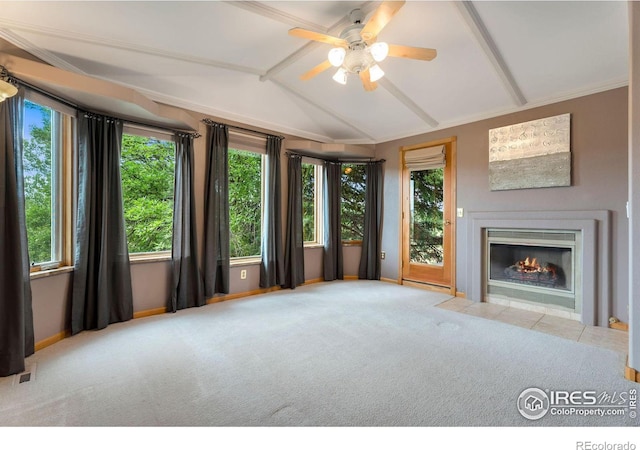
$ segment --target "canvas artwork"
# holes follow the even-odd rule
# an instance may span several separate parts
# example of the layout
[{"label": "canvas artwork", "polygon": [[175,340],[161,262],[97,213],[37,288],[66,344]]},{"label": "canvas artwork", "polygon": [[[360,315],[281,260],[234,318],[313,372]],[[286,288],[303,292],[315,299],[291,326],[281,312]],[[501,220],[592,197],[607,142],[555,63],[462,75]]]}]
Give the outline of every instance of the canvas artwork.
[{"label": "canvas artwork", "polygon": [[491,191],[519,189],[571,186],[570,121],[570,113],[560,115],[489,130],[489,183]]}]

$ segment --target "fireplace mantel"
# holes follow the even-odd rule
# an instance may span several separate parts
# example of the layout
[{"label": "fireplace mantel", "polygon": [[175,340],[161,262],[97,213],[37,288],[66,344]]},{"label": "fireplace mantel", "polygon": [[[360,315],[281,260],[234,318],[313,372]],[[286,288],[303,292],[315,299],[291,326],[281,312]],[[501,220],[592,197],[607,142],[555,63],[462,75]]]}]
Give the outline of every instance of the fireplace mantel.
[{"label": "fireplace mantel", "polygon": [[491,228],[515,229],[580,230],[582,238],[582,290],[583,298],[581,318],[582,323],[590,325],[608,326],[608,320],[611,314],[611,294],[610,277],[611,255],[610,232],[610,212],[606,210],[596,210],[592,211],[511,211],[489,212],[469,212],[468,232],[467,267],[470,283],[466,298],[478,302],[483,301],[485,289],[483,276],[484,266],[485,230]]}]

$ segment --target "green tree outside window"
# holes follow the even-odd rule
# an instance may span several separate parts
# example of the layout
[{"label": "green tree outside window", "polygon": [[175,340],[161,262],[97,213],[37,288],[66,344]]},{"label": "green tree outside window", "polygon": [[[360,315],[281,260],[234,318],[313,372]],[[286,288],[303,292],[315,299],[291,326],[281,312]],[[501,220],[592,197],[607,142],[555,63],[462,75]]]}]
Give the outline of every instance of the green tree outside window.
[{"label": "green tree outside window", "polygon": [[262,155],[252,152],[230,148],[228,152],[229,184],[229,210],[230,232],[230,257],[244,257],[257,256],[261,255],[262,177]]},{"label": "green tree outside window", "polygon": [[39,105],[30,101],[25,101],[25,114],[23,150],[23,159],[26,221],[27,229],[29,254],[32,265],[50,262],[55,257],[54,252],[52,190],[53,186],[52,129],[52,119],[54,112],[50,108]]},{"label": "green tree outside window", "polygon": [[175,147],[173,142],[142,136],[123,134],[121,154],[121,172],[124,212],[129,250],[129,253],[138,253],[170,251],[172,246],[175,157]]}]

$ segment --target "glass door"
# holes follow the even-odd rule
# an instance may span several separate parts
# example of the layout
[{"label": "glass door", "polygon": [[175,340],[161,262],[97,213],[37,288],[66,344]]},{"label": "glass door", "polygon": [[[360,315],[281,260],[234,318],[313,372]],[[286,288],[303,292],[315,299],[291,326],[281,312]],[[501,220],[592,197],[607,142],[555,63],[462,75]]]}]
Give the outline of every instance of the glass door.
[{"label": "glass door", "polygon": [[[455,227],[453,212],[455,208],[455,137],[444,140],[402,149],[403,170],[402,255],[402,280],[433,285],[448,288],[455,296],[455,253],[454,249]],[[406,160],[410,159],[408,153],[414,149],[420,149],[444,144],[445,152],[444,167],[424,169],[407,168]]]}]

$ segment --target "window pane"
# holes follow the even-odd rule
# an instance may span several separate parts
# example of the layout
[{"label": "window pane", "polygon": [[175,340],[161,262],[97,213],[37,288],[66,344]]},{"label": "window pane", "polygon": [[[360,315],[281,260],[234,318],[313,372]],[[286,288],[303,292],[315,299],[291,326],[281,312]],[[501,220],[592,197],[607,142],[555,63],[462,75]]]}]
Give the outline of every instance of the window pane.
[{"label": "window pane", "polygon": [[341,210],[342,240],[346,241],[363,240],[365,200],[365,166],[360,164],[342,164],[342,195]]},{"label": "window pane", "polygon": [[25,100],[24,123],[23,133],[24,139],[23,157],[26,220],[28,239],[28,248],[32,266],[56,260],[54,229],[54,209],[52,205],[55,180],[54,171],[55,157],[54,120],[55,112],[49,108]]},{"label": "window pane", "polygon": [[261,208],[262,184],[261,180],[262,170],[262,158],[260,154],[236,149],[229,149],[228,156],[229,166],[229,210],[230,232],[230,257],[238,257],[259,256],[261,252]]},{"label": "window pane", "polygon": [[302,198],[303,204],[303,242],[316,242],[316,189],[315,170],[316,166],[313,164],[302,163],[302,188],[303,194]]},{"label": "window pane", "polygon": [[410,185],[410,261],[434,265],[443,265],[443,236],[444,232],[443,207],[443,169],[431,169],[433,170],[412,171]]},{"label": "window pane", "polygon": [[154,138],[124,134],[121,155],[121,170],[124,210],[128,244],[130,253],[169,251],[172,245],[172,231],[174,190],[175,148],[173,142],[160,140]]}]

